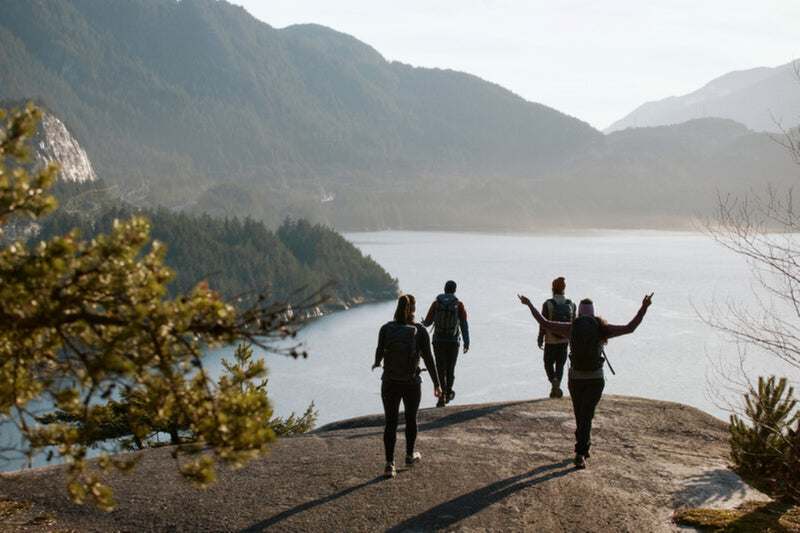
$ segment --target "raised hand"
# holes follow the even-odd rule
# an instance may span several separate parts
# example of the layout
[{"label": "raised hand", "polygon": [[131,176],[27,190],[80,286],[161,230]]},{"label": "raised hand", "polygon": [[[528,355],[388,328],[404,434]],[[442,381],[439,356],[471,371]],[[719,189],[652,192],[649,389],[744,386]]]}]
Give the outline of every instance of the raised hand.
[{"label": "raised hand", "polygon": [[649,295],[645,295],[642,302],[642,306],[646,308],[650,306],[652,302],[652,298],[654,293],[650,293]]}]

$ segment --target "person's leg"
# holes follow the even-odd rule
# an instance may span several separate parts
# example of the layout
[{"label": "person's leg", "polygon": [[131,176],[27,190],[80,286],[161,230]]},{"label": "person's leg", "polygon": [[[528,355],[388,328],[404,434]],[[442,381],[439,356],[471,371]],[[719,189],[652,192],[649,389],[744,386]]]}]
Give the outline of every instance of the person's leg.
[{"label": "person's leg", "polygon": [[556,370],[555,365],[556,363],[554,355],[554,349],[557,345],[550,344],[546,343],[544,347],[543,355],[543,359],[544,367],[547,377],[549,384],[556,378]]},{"label": "person's leg", "polygon": [[437,376],[439,380],[440,386],[443,393],[437,403],[437,407],[443,407],[445,404],[445,396],[444,391],[446,391],[447,386],[446,375],[447,377],[446,368],[446,346],[443,346],[444,343],[437,341],[432,343],[433,347]]},{"label": "person's leg", "polygon": [[450,400],[453,394],[453,390],[455,368],[460,347],[460,344],[455,342],[443,343],[446,344],[445,352],[446,351],[445,361],[446,367],[446,384],[447,396]]},{"label": "person's leg", "polygon": [[601,398],[605,383],[603,379],[576,380],[570,379],[568,383],[569,390],[571,395],[576,423],[575,438],[576,436],[575,453],[584,457],[588,454],[591,444],[591,435],[592,423],[595,412],[595,409]]},{"label": "person's leg", "polygon": [[388,381],[383,381],[381,389],[381,395],[384,409],[385,419],[385,425],[383,437],[386,463],[393,463],[394,459],[394,452],[399,415],[399,407],[402,396],[402,392],[398,389],[398,385]]},{"label": "person's leg", "polygon": [[555,344],[554,347],[558,349],[554,351],[554,379],[556,379],[559,384],[562,382],[564,370],[568,354],[568,343]]},{"label": "person's leg", "polygon": [[407,459],[412,456],[415,449],[415,443],[418,432],[418,425],[417,416],[422,394],[422,384],[415,384],[413,385],[405,385],[402,398],[404,407],[405,427],[406,453]]}]

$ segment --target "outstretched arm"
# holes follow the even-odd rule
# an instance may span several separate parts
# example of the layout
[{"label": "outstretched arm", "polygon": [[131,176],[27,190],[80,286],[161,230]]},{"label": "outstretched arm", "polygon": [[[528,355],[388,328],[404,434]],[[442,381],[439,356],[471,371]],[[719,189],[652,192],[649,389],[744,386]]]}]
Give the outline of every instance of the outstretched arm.
[{"label": "outstretched arm", "polygon": [[571,323],[567,322],[556,322],[545,319],[526,296],[521,295],[517,295],[522,304],[528,307],[532,315],[542,328],[553,333],[566,337],[570,336]]},{"label": "outstretched arm", "polygon": [[653,292],[648,295],[645,295],[642,301],[642,304],[635,317],[626,325],[608,325],[609,333],[609,338],[631,333],[639,326],[648,308],[652,302]]}]

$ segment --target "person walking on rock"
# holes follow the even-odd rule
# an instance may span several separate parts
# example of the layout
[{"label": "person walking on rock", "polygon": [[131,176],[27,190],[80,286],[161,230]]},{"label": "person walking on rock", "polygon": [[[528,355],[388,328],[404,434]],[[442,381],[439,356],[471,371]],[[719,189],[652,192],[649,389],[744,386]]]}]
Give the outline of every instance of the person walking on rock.
[{"label": "person walking on rock", "polygon": [[455,296],[456,288],[456,282],[451,280],[446,282],[443,293],[438,295],[436,299],[431,305],[423,322],[426,327],[434,325],[433,342],[433,347],[439,379],[443,394],[437,403],[437,407],[442,407],[454,399],[455,393],[453,386],[456,362],[458,357],[461,339],[463,335],[464,346],[463,353],[465,354],[469,351],[470,341],[467,314],[464,304]]},{"label": "person walking on rock", "polygon": [[[544,368],[551,387],[549,398],[560,398],[564,395],[560,387],[563,376],[563,370],[567,359],[569,338],[548,331],[540,325],[537,341],[538,347],[544,351],[543,356]],[[545,319],[558,322],[572,322],[576,314],[576,305],[564,296],[566,285],[564,277],[559,277],[552,281],[552,297],[543,303],[541,313]]]},{"label": "person walking on rock", "polygon": [[419,359],[421,355],[434,383],[434,395],[439,398],[442,394],[427,329],[421,324],[415,322],[414,317],[416,300],[413,295],[406,294],[399,297],[393,320],[383,325],[379,332],[378,342],[372,367],[373,371],[383,363],[381,394],[385,417],[385,425],[383,437],[385,457],[384,477],[390,478],[395,476],[394,452],[397,436],[400,401],[404,406],[406,452],[405,465],[411,467],[420,461],[422,455],[414,449],[418,430],[417,416],[422,394],[422,383]]},{"label": "person walking on rock", "polygon": [[641,306],[634,318],[627,325],[612,325],[594,313],[593,300],[587,299],[581,300],[578,309],[578,316],[572,323],[547,320],[536,309],[527,297],[518,294],[519,301],[527,307],[540,326],[551,332],[570,338],[570,366],[568,374],[568,386],[572,402],[576,424],[575,439],[576,437],[574,467],[585,468],[591,444],[591,430],[595,409],[601,398],[605,383],[603,371],[603,365],[606,360],[603,348],[610,338],[631,333],[638,327],[652,301],[653,292],[643,298]]}]

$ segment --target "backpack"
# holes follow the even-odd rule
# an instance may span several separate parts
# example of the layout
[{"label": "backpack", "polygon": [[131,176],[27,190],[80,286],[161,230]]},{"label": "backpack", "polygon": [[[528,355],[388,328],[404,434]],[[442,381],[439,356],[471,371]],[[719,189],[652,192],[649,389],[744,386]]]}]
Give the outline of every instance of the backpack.
[{"label": "backpack", "polygon": [[594,317],[585,315],[577,318],[572,322],[570,333],[570,352],[569,356],[571,365],[575,370],[584,371],[590,371],[599,369],[603,366],[604,360],[601,354],[602,348],[599,336],[599,325],[597,321]]},{"label": "backpack", "polygon": [[546,301],[550,303],[550,315],[549,319],[553,321],[564,322],[572,322],[574,315],[574,304],[567,298],[564,303],[559,303],[553,298]]},{"label": "backpack", "polygon": [[458,335],[460,321],[458,307],[459,300],[454,294],[442,294],[437,297],[434,317],[433,321],[436,335],[443,338],[450,338]]},{"label": "backpack", "polygon": [[[564,303],[559,303],[553,298],[547,300],[549,307],[549,319],[553,321],[564,322],[572,322],[574,318],[574,304],[567,298]],[[555,334],[551,334],[558,338],[564,338],[563,336]]]},{"label": "backpack", "polygon": [[397,381],[409,381],[417,374],[419,355],[419,350],[417,344],[417,329],[414,325],[402,324],[390,321],[387,325],[386,336],[386,345],[384,353],[384,369],[389,379]]}]

